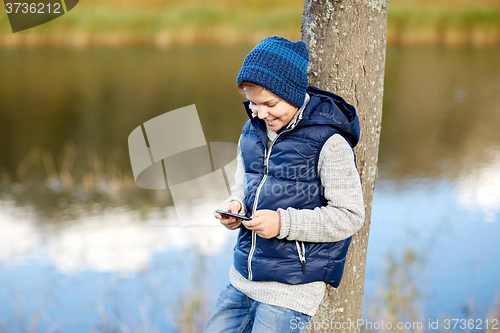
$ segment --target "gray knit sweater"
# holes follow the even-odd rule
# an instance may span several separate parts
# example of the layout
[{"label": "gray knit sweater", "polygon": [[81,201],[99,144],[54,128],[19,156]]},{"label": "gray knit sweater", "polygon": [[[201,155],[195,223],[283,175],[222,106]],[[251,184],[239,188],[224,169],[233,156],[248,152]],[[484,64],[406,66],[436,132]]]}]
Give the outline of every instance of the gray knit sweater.
[{"label": "gray knit sweater", "polygon": [[[362,225],[364,221],[364,206],[360,180],[354,161],[352,149],[345,139],[340,134],[335,134],[327,140],[320,153],[319,160],[319,173],[321,182],[324,188],[324,195],[327,201],[327,205],[323,207],[318,207],[312,210],[288,208],[285,210],[279,209],[281,224],[279,239],[295,240],[310,242],[333,242],[347,238],[355,233]],[[324,295],[326,284],[320,281],[305,284],[291,285],[273,281],[250,281],[243,277],[233,266],[230,271],[230,282],[234,287],[254,300],[264,303],[291,309],[312,316],[316,313]],[[238,153],[237,157],[238,165],[235,177],[235,184],[231,189],[231,195],[225,202],[236,200],[240,202],[242,207],[240,214],[245,214],[244,173],[241,152],[238,146]],[[307,95],[305,102],[287,126],[293,128],[301,120],[302,112],[309,100]],[[267,128],[268,146],[278,134]]]}]

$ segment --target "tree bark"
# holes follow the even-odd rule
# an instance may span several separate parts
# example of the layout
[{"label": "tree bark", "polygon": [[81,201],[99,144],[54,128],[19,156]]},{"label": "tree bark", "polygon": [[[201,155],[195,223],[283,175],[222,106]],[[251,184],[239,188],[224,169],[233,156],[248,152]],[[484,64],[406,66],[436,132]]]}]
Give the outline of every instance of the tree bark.
[{"label": "tree bark", "polygon": [[302,22],[302,39],[308,47],[310,58],[308,72],[309,84],[325,90],[331,91],[341,96],[356,108],[360,119],[361,131],[361,139],[355,150],[357,158],[357,165],[362,184],[366,215],[364,225],[353,237],[348,254],[343,278],[339,288],[335,289],[328,285],[325,296],[318,312],[311,322],[315,332],[359,332],[360,328],[356,320],[361,319],[366,258],[373,195],[377,166],[382,114],[387,22],[388,0],[305,0]]}]

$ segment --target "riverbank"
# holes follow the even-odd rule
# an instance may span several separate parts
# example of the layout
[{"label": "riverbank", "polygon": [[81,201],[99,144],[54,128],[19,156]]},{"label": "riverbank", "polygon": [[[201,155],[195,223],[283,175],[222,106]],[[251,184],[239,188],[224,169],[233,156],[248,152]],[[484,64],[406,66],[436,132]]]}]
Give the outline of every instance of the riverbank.
[{"label": "riverbank", "polygon": [[[13,34],[10,27],[7,15],[0,15],[0,47],[47,46],[89,47],[94,46],[151,45],[163,48],[173,45],[205,44],[212,43],[226,45],[246,43],[253,44],[269,35],[279,35],[294,39],[300,39],[300,30],[303,1],[299,0],[265,2],[261,0],[246,2],[227,0],[212,1],[208,4],[199,0],[137,3],[128,0],[119,2],[115,0],[104,2],[96,0],[91,0],[81,3],[69,13],[55,20],[34,28]],[[475,46],[500,45],[500,5],[488,0],[451,2],[444,0],[434,3],[397,0],[391,2],[389,10],[387,41],[388,45],[470,45]]]}]

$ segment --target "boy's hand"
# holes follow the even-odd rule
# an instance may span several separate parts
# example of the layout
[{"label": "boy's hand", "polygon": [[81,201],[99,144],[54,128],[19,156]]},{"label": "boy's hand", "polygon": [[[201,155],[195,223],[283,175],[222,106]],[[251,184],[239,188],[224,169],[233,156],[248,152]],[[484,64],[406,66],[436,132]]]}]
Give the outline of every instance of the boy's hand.
[{"label": "boy's hand", "polygon": [[256,210],[252,216],[252,220],[248,221],[243,221],[243,225],[250,230],[254,230],[260,237],[268,239],[278,236],[280,232],[281,223],[280,219],[280,215],[277,211],[269,210]]},{"label": "boy's hand", "polygon": [[[215,218],[219,219],[221,223],[222,224],[227,228],[231,230],[237,229],[240,225],[241,223],[241,219],[237,219],[232,217],[222,216],[214,211],[214,214]],[[220,210],[226,211],[232,213],[239,214],[239,213],[241,209],[241,204],[237,201],[229,201],[231,202],[225,204],[218,208]]]}]

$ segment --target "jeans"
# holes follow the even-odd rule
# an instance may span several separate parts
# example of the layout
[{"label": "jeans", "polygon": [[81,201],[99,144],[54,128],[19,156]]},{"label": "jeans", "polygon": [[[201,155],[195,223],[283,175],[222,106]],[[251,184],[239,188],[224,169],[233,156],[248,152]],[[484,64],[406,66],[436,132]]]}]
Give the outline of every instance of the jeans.
[{"label": "jeans", "polygon": [[298,333],[303,332],[310,320],[311,316],[292,310],[259,302],[248,297],[229,284],[222,292],[217,302],[215,311],[204,328],[203,333]]}]

